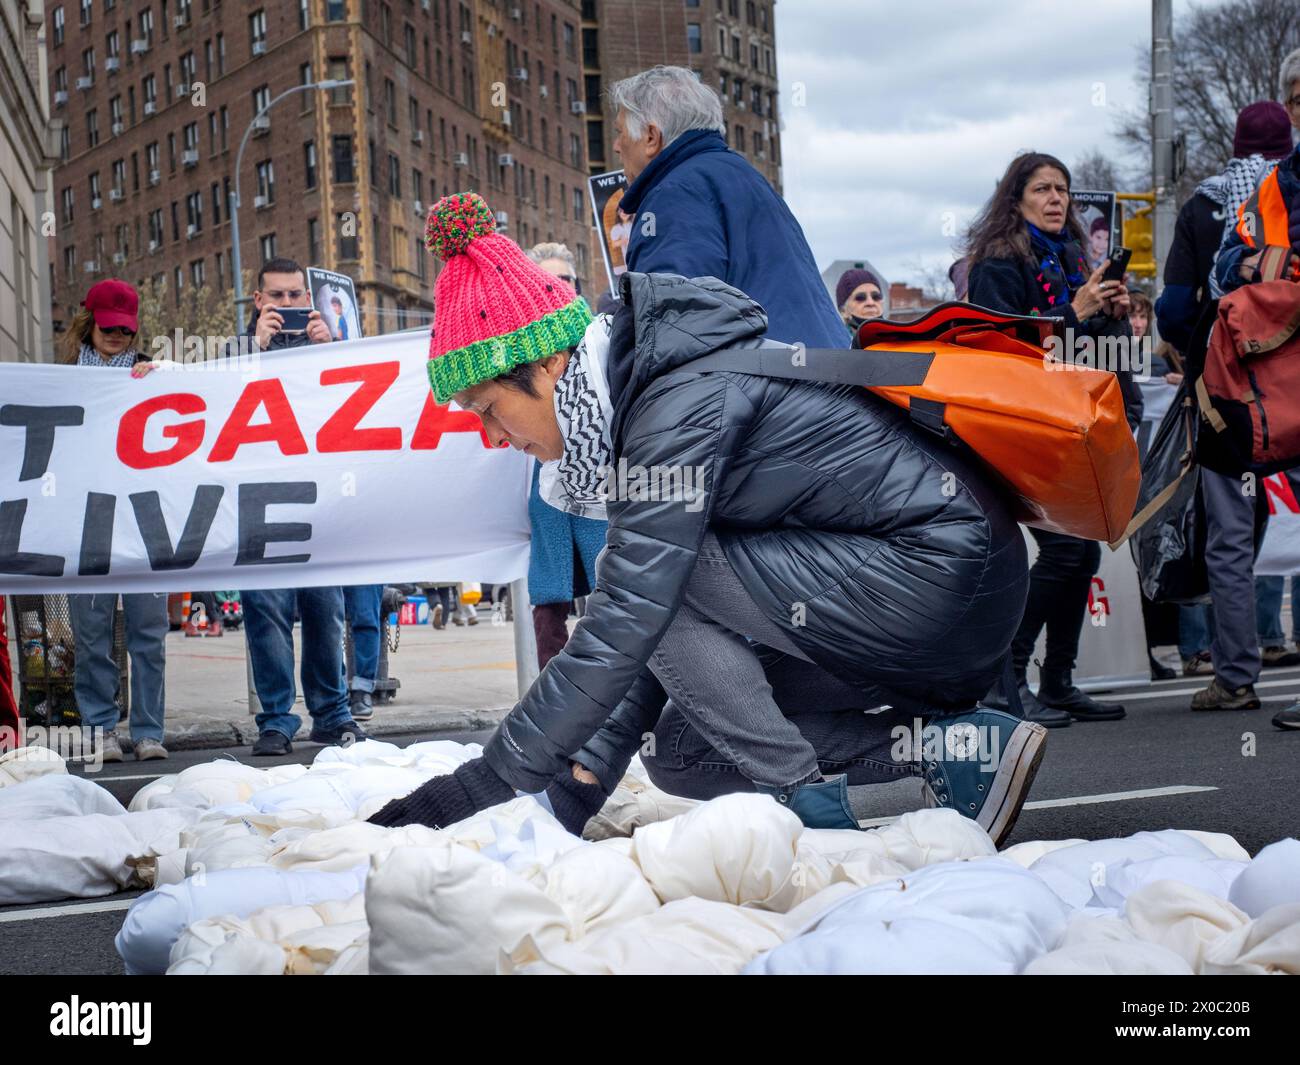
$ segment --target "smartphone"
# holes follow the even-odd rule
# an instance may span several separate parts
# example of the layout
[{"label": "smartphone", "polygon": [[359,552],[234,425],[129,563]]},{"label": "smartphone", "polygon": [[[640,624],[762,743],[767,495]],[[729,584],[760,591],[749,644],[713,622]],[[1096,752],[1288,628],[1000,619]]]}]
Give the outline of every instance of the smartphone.
[{"label": "smartphone", "polygon": [[278,308],[273,309],[283,318],[282,332],[289,333],[302,333],[306,330],[313,308]]},{"label": "smartphone", "polygon": [[1120,281],[1124,278],[1132,253],[1131,249],[1124,247],[1115,247],[1108,257],[1110,261],[1102,276],[1103,281]]}]

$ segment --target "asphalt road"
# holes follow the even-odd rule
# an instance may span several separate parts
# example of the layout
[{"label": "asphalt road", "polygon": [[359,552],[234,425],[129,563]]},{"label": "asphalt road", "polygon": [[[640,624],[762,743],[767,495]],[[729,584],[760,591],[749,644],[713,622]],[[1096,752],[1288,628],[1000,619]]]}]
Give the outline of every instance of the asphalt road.
[{"label": "asphalt road", "polygon": [[[1193,715],[1187,707],[1191,694],[1206,682],[1200,678],[1160,682],[1103,697],[1127,704],[1125,721],[1074,726],[1050,733],[1047,754],[1029,801],[1009,842],[1048,838],[1100,839],[1167,827],[1231,833],[1251,854],[1275,839],[1300,835],[1300,731],[1280,732],[1269,723],[1274,712],[1300,696],[1300,668],[1265,671],[1257,690],[1266,701],[1261,711]],[[123,972],[112,942],[135,891],[97,899],[0,908],[0,974],[110,974]],[[179,753],[168,761],[107,766],[94,778],[125,804],[149,780],[219,756],[251,761],[247,747]],[[880,787],[871,817],[892,817],[919,806],[919,783],[911,780]],[[487,732],[410,735],[409,742],[432,738],[483,741]],[[302,743],[294,754],[278,761],[310,762],[319,747]]]}]

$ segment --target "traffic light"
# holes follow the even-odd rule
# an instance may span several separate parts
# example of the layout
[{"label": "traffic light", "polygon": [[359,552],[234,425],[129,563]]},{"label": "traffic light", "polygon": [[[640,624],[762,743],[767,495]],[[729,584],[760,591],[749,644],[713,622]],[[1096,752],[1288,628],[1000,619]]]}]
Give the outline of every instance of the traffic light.
[{"label": "traffic light", "polygon": [[1123,246],[1132,249],[1132,257],[1129,264],[1128,271],[1133,274],[1146,277],[1154,277],[1156,270],[1154,251],[1153,226],[1150,205],[1141,208],[1123,220],[1122,233]]}]

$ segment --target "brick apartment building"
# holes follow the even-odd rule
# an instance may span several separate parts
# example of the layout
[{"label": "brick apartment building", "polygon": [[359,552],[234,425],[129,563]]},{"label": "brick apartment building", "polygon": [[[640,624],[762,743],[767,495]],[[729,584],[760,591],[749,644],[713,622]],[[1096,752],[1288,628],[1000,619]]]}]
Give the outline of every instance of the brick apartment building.
[{"label": "brick apartment building", "polygon": [[548,238],[578,247],[580,274],[589,277],[584,106],[581,94],[580,13],[573,3],[437,0],[63,0],[47,3],[50,85],[54,113],[68,119],[53,195],[58,228],[52,251],[55,318],[65,320],[88,285],[105,276],[166,279],[170,292],[206,281],[227,289],[233,284],[229,207],[239,143],[258,110],[287,89],[321,79],[356,79],[354,88],[296,93],[279,102],[249,138],[241,169],[240,250],[246,272],[276,254],[350,274],[356,280],[367,335],[428,322],[436,263],[423,246],[425,211],[439,196],[462,189],[478,190],[498,214],[498,227],[525,246]]},{"label": "brick apartment building", "polygon": [[729,145],[748,159],[780,193],[781,172],[774,0],[582,0],[582,58],[587,121],[587,148],[592,174],[621,167],[612,147],[614,133],[612,117],[603,112],[602,96],[611,83],[659,63],[683,66],[699,72],[702,81],[718,91],[723,101]]}]

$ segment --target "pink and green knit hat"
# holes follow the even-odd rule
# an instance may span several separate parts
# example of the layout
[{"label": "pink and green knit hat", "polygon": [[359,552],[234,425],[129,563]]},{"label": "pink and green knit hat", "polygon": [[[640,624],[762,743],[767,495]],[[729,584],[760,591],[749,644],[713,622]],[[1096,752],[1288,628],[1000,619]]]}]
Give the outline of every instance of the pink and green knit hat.
[{"label": "pink and green knit hat", "polygon": [[521,364],[537,361],[578,345],[593,317],[587,304],[569,286],[531,261],[514,241],[496,232],[494,216],[482,198],[474,193],[459,193],[440,199],[428,212],[425,245],[446,264],[435,282],[435,322],[431,339],[428,372],[435,399],[445,404],[454,394],[503,374]]}]

